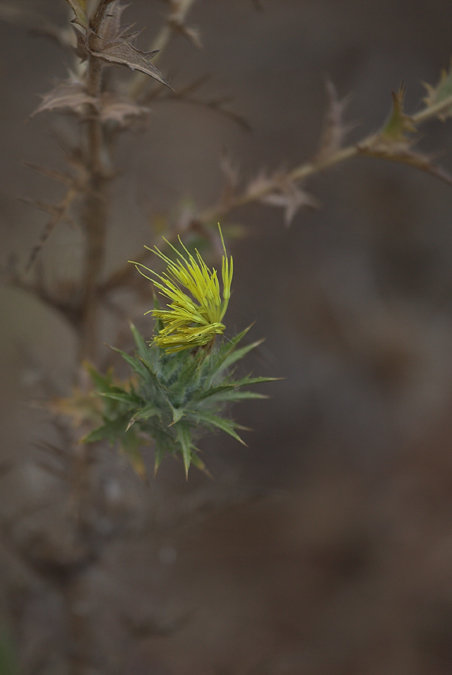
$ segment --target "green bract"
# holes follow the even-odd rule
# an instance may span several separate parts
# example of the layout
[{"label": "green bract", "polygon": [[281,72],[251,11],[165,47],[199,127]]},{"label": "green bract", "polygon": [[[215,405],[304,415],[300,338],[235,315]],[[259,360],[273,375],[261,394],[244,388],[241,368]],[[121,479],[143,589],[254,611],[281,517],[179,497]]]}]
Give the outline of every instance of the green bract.
[{"label": "green bract", "polygon": [[104,401],[102,416],[103,424],[85,437],[83,442],[92,442],[107,438],[113,443],[118,441],[139,473],[145,472],[139,448],[146,443],[155,445],[155,470],[157,470],[164,456],[168,454],[181,456],[187,473],[191,463],[201,469],[205,469],[195,442],[205,431],[221,429],[243,443],[237,432],[241,426],[224,414],[226,404],[244,399],[261,398],[266,396],[242,389],[247,386],[276,379],[263,377],[245,377],[235,380],[232,366],[262,341],[242,347],[237,347],[248,330],[242,332],[231,340],[213,346],[211,350],[180,351],[168,354],[156,340],[149,346],[133,325],[132,330],[136,346],[136,353],[132,356],[120,350],[116,349],[130,366],[135,375],[128,386],[118,385],[110,375],[104,376],[89,368],[93,382]]}]

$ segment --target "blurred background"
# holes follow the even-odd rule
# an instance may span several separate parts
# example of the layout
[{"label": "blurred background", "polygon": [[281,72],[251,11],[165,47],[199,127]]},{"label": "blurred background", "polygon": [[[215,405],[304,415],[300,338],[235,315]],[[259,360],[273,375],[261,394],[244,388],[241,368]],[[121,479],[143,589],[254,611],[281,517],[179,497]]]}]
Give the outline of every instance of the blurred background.
[{"label": "blurred background", "polygon": [[[120,462],[102,479],[126,535],[112,540],[99,563],[82,580],[100,666],[93,672],[167,675],[449,675],[452,671],[452,276],[452,188],[412,168],[358,157],[314,177],[305,186],[322,208],[299,212],[288,229],[280,209],[254,204],[233,213],[229,221],[244,226],[246,236],[229,242],[236,269],[227,324],[232,335],[255,321],[251,338],[267,340],[247,366],[257,374],[285,378],[262,389],[271,399],[243,404],[234,412],[241,423],[252,428],[245,448],[220,435],[203,440],[204,458],[215,479],[193,472],[186,484],[180,464],[168,460],[147,488]],[[295,167],[315,156],[327,102],[324,85],[328,76],[347,104],[348,142],[357,141],[381,126],[391,107],[391,91],[405,83],[407,112],[419,111],[427,82],[435,85],[452,55],[450,36],[451,5],[444,0],[262,0],[261,10],[248,0],[198,0],[188,20],[201,30],[203,49],[196,51],[181,35],[158,64],[176,90],[207,72],[206,93],[231,96],[231,108],[245,117],[252,127],[250,134],[208,110],[174,102],[155,104],[146,131],[121,139],[108,252],[110,270],[132,257],[150,238],[150,219],[188,203],[202,209],[215,202],[222,188],[221,155],[227,150],[246,181],[261,171]],[[25,543],[44,527],[47,541],[64,541],[65,527],[57,518],[62,487],[35,463],[33,442],[53,437],[48,414],[22,403],[43,371],[60,395],[68,395],[75,355],[73,335],[61,319],[23,292],[3,287],[0,298],[3,327],[0,339],[2,457],[15,465],[2,482],[1,505],[6,520],[14,519],[14,539]],[[11,23],[0,23],[0,215],[3,262],[14,253],[23,266],[47,219],[19,198],[58,200],[62,188],[23,165],[23,160],[60,169],[64,164],[54,135],[62,121],[46,113],[29,118],[55,78],[64,78],[69,64],[57,45]],[[9,545],[0,544],[1,611],[18,645],[25,672],[66,673],[59,651],[59,596],[23,566]],[[50,279],[69,273],[80,261],[77,231],[63,224],[52,236],[42,256]],[[139,40],[144,49],[158,30],[167,5],[156,0],[132,0],[125,19],[146,28]],[[450,123],[428,122],[419,146],[452,172]],[[64,0],[38,0],[33,7],[59,24],[68,16]],[[123,622],[133,622],[133,639],[121,643]],[[43,643],[48,659],[36,660]],[[37,517],[35,505],[48,501]]]}]

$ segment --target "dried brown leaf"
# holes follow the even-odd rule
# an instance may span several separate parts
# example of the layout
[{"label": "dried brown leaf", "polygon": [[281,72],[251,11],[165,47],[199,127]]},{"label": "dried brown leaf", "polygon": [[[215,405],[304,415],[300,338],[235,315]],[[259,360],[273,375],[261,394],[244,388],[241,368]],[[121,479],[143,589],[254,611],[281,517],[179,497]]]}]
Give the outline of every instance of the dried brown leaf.
[{"label": "dried brown leaf", "polygon": [[319,203],[314,197],[300,188],[284,175],[275,175],[275,186],[273,190],[259,199],[262,203],[282,208],[284,209],[284,218],[286,226],[290,226],[291,222],[298,211],[303,208],[319,208]]},{"label": "dried brown leaf", "polygon": [[101,38],[95,48],[88,48],[91,54],[107,63],[115,65],[125,66],[129,68],[133,71],[137,70],[149,76],[170,88],[169,84],[160,72],[150,61],[157,51],[145,52],[137,48],[134,43],[138,33],[132,33],[125,29],[120,29],[115,37],[110,37],[108,41]]},{"label": "dried brown leaf", "polygon": [[109,93],[104,93],[100,100],[100,108],[99,117],[102,122],[113,122],[122,127],[127,126],[132,120],[142,119],[148,115],[150,111],[147,107],[141,106],[129,99],[120,97]]},{"label": "dried brown leaf", "polygon": [[93,97],[89,96],[83,85],[75,76],[71,74],[68,79],[59,83],[49,92],[42,96],[42,102],[34,111],[31,116],[33,116],[44,111],[53,111],[57,110],[72,114],[84,115],[84,106],[87,104],[95,105],[96,101]]},{"label": "dried brown leaf", "polygon": [[121,20],[122,14],[128,5],[121,4],[120,0],[118,0],[112,4],[107,11],[101,27],[100,35],[103,41],[107,44],[116,40],[120,34],[121,30]]}]

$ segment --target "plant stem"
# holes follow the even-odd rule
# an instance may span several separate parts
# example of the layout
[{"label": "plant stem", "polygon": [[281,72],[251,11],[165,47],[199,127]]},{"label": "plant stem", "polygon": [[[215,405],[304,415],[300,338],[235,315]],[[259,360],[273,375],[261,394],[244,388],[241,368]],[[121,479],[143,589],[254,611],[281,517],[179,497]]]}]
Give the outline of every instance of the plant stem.
[{"label": "plant stem", "polygon": [[[288,173],[287,178],[293,182],[302,180],[319,173],[335,165],[348,160],[362,153],[361,148],[370,145],[372,141],[377,135],[372,133],[357,143],[342,148],[319,162],[307,162],[297,167]],[[227,206],[216,205],[204,210],[197,216],[198,220],[204,224],[210,223],[234,209],[253,202],[259,201],[274,190],[275,186],[270,182],[258,189],[251,191],[247,190],[231,199]],[[432,106],[427,106],[422,110],[410,117],[416,126],[421,124],[438,115],[452,107],[452,95]]]},{"label": "plant stem", "polygon": [[[86,122],[85,133],[86,156],[85,160],[88,177],[86,191],[81,214],[86,241],[86,245],[82,283],[82,306],[79,336],[79,362],[86,358],[94,360],[98,342],[99,306],[97,290],[98,281],[103,270],[108,212],[108,189],[110,180],[103,161],[105,153],[103,131],[97,108],[92,104],[89,117]],[[90,54],[86,76],[86,89],[88,94],[94,98],[98,97],[101,91],[102,75],[102,65],[99,59]],[[112,0],[101,0],[91,23],[93,33],[90,37],[90,46],[95,48],[105,11]]]}]

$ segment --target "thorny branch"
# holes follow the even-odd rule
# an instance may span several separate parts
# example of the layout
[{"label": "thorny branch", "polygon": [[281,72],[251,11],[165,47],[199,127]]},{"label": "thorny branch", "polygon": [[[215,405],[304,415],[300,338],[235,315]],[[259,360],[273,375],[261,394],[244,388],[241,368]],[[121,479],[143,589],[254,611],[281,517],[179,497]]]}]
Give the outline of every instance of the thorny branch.
[{"label": "thorny branch", "polygon": [[[372,133],[367,136],[357,143],[346,146],[324,156],[320,155],[317,160],[304,163],[293,169],[286,174],[276,173],[272,176],[258,178],[247,185],[243,191],[238,193],[231,190],[226,200],[221,200],[214,205],[198,212],[193,213],[189,222],[184,223],[183,231],[200,227],[207,228],[233,211],[249,204],[263,202],[270,196],[281,189],[282,182],[288,185],[294,185],[341,163],[361,155],[367,154],[384,159],[401,163],[410,163],[420,169],[432,174],[447,184],[452,186],[452,178],[439,167],[433,164],[425,157],[425,163],[409,161],[400,154],[378,154],[377,150],[372,147],[379,137],[379,133]],[[128,265],[124,265],[113,273],[99,288],[100,294],[106,294],[128,283],[135,273],[134,267]],[[427,106],[410,118],[415,127],[420,125],[450,109],[452,105],[452,94],[438,103]],[[144,262],[150,255],[146,249],[142,249],[131,257],[139,263]],[[178,223],[175,228],[178,233],[182,233],[182,229]],[[314,206],[308,201],[305,205]]]},{"label": "thorny branch", "polygon": [[[107,222],[107,194],[109,179],[103,160],[103,132],[98,110],[95,105],[89,104],[90,114],[86,122],[86,166],[89,178],[87,182],[88,188],[82,209],[82,217],[86,240],[86,254],[84,259],[83,288],[84,295],[82,319],[80,329],[80,345],[79,350],[80,360],[87,357],[92,358],[95,352],[97,343],[98,310],[97,283],[103,268]],[[86,79],[86,90],[88,95],[94,98],[98,97],[101,91],[103,65],[97,57],[89,52]],[[91,33],[88,38],[88,44],[91,50],[96,48],[106,11],[112,0],[101,0],[90,23]]]}]

